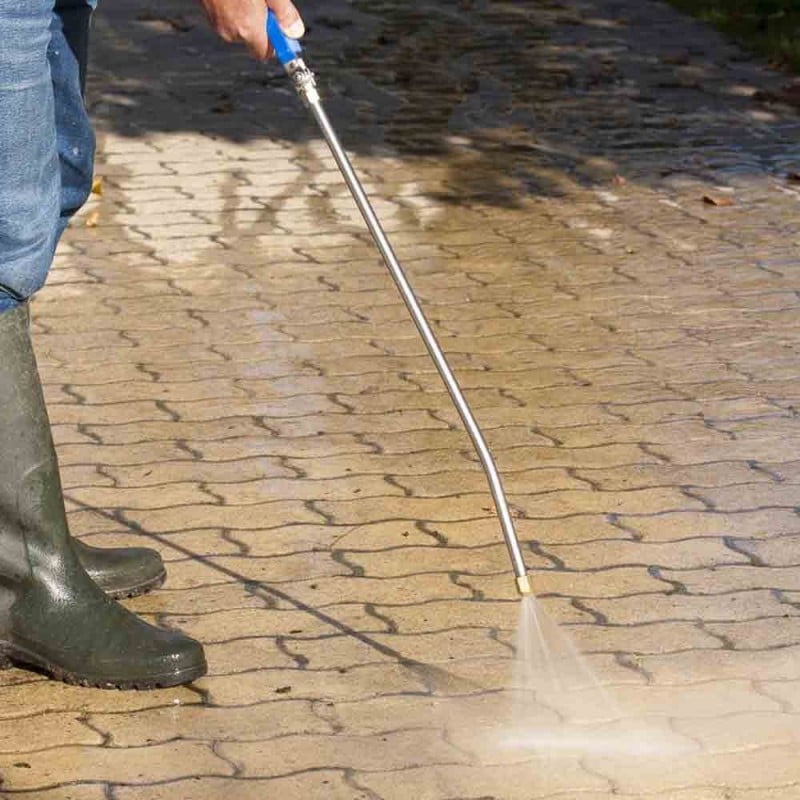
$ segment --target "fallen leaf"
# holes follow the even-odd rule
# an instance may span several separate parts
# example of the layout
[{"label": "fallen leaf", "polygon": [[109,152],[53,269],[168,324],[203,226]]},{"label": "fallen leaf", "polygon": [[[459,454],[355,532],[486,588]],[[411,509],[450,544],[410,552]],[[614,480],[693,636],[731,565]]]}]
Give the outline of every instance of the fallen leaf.
[{"label": "fallen leaf", "polygon": [[95,177],[92,182],[91,193],[95,195],[101,196],[103,193],[103,181],[102,177]]},{"label": "fallen leaf", "polygon": [[732,206],[736,204],[733,199],[728,197],[715,195],[704,195],[702,199],[705,204],[720,207]]},{"label": "fallen leaf", "polygon": [[94,210],[88,214],[85,220],[85,226],[91,228],[96,227],[98,224],[100,216],[99,210]]},{"label": "fallen leaf", "polygon": [[616,185],[623,186],[627,184],[627,179],[617,173],[614,177],[612,182]]}]

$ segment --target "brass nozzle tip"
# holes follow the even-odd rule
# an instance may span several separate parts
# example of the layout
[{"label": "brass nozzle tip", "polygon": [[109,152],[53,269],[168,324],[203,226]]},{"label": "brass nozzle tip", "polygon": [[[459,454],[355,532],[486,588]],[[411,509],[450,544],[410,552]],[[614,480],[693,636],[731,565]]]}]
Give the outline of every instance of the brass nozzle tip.
[{"label": "brass nozzle tip", "polygon": [[528,575],[524,575],[524,576],[516,578],[516,583],[519,594],[523,596],[533,594],[533,589],[532,589]]}]

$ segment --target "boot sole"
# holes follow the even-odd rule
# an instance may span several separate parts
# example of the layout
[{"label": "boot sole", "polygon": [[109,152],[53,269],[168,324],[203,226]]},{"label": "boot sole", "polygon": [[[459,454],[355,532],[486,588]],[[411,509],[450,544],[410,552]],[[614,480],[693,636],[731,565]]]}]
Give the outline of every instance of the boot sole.
[{"label": "boot sole", "polygon": [[159,588],[165,583],[167,575],[166,568],[161,573],[146,582],[129,587],[109,589],[104,589],[104,592],[110,597],[116,600],[127,599],[137,597]]},{"label": "boot sole", "polygon": [[172,687],[189,683],[205,675],[208,667],[204,663],[175,672],[153,675],[141,679],[121,678],[103,678],[83,675],[65,670],[57,665],[50,663],[27,650],[9,642],[0,642],[0,669],[8,669],[17,666],[23,668],[32,668],[67,684],[101,689],[136,690],[148,690]]}]

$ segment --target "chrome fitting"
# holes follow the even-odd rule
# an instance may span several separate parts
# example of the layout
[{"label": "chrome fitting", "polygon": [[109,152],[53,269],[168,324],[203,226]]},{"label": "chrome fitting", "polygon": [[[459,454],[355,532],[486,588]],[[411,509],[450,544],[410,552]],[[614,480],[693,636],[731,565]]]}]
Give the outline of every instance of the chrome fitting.
[{"label": "chrome fitting", "polygon": [[315,75],[305,64],[302,58],[296,58],[286,64],[285,69],[304,105],[308,106],[319,103],[320,97],[316,86]]},{"label": "chrome fitting", "polygon": [[528,575],[527,574],[520,577],[516,577],[516,583],[519,594],[523,596],[530,595],[534,594],[532,589]]}]

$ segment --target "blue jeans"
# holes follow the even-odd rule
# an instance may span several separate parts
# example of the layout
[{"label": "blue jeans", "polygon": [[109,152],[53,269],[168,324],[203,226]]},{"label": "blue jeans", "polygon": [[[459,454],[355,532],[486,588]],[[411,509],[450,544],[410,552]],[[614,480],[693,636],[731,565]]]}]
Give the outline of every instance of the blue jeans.
[{"label": "blue jeans", "polygon": [[44,285],[59,238],[71,216],[83,205],[91,190],[94,156],[94,135],[84,107],[83,97],[90,17],[97,0],[0,0],[0,313],[15,307]]}]

